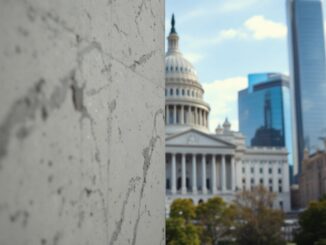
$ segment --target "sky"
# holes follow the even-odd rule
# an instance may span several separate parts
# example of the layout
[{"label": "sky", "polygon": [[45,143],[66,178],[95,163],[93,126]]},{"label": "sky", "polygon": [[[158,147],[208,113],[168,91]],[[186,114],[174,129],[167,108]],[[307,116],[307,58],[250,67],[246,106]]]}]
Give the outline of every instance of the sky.
[{"label": "sky", "polygon": [[166,0],[166,37],[169,33],[172,13],[175,13],[176,25],[176,30],[180,38],[179,47],[186,58],[195,66],[199,79],[205,90],[204,99],[211,105],[210,120],[210,130],[214,131],[217,125],[227,117],[231,123],[233,131],[238,129],[237,92],[247,87],[247,77],[248,73],[277,72],[289,74],[286,13],[286,4],[284,0]]}]

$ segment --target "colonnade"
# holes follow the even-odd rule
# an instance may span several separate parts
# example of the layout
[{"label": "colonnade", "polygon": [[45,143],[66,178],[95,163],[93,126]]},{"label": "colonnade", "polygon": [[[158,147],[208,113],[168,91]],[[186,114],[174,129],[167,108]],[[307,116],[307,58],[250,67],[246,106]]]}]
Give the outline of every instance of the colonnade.
[{"label": "colonnade", "polygon": [[201,125],[205,127],[208,127],[208,111],[204,110],[204,109],[193,106],[185,105],[166,105],[165,110],[166,108],[166,124],[192,124]]},{"label": "colonnade", "polygon": [[[214,194],[220,192],[234,191],[236,187],[236,179],[237,171],[236,162],[233,155],[197,154],[166,153],[166,159],[168,159],[167,164],[171,164],[170,170],[171,172],[169,182],[169,189],[173,195],[178,192],[185,194],[189,192],[194,194],[200,192],[203,194],[212,193]],[[178,170],[180,170],[181,165],[181,181],[177,182]],[[187,172],[191,173],[187,177]],[[179,176],[178,180],[180,180]]]}]

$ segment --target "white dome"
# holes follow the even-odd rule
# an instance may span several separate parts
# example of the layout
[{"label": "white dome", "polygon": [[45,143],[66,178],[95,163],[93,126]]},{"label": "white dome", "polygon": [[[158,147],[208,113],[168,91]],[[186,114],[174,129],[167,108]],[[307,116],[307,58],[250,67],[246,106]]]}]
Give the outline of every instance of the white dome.
[{"label": "white dome", "polygon": [[193,66],[189,61],[184,58],[180,52],[175,52],[171,53],[168,53],[165,58],[165,70],[166,78],[179,78],[190,79],[196,81],[198,81],[197,73]]}]

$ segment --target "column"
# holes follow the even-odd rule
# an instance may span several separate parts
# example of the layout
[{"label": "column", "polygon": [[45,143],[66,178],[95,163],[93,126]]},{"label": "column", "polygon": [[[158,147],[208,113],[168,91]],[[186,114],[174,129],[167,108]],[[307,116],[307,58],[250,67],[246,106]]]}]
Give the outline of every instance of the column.
[{"label": "column", "polygon": [[201,111],[203,110],[199,109],[199,125],[202,125],[202,120]]},{"label": "column", "polygon": [[194,153],[192,156],[192,190],[193,194],[196,194],[197,192],[197,174],[196,170],[197,172],[196,161],[196,156]]},{"label": "column", "polygon": [[278,175],[278,165],[276,161],[273,161],[272,164],[272,174],[273,178],[272,176],[273,180],[273,192],[279,193],[278,192],[278,185],[279,187],[278,178],[279,180]]},{"label": "column", "polygon": [[181,105],[181,113],[180,120],[181,124],[184,124],[184,105]]},{"label": "column", "polygon": [[238,190],[242,189],[242,179],[244,176],[242,173],[242,164],[241,160],[237,160],[239,161],[236,161],[235,170],[236,168],[236,176],[235,174],[236,182],[236,188],[238,188]]},{"label": "column", "polygon": [[202,158],[202,193],[205,194],[207,193],[206,180],[206,157],[203,153]]},{"label": "column", "polygon": [[235,191],[235,170],[236,172],[235,167],[235,161],[234,156],[231,156],[231,191]]},{"label": "column", "polygon": [[186,194],[187,191],[186,186],[186,155],[184,154],[182,154],[182,179],[181,190],[182,194]]},{"label": "column", "polygon": [[175,109],[177,109],[175,104],[173,107],[173,124],[176,124],[176,114],[177,110]]},{"label": "column", "polygon": [[204,115],[205,115],[205,126],[207,127],[208,126],[207,113],[206,111]]},{"label": "column", "polygon": [[176,192],[176,155],[175,153],[171,153],[172,159],[172,167],[171,171],[172,173],[171,179],[172,185],[171,190],[172,194],[175,194]]},{"label": "column", "polygon": [[205,111],[201,112],[204,114],[202,114],[203,118],[203,126],[205,126]]},{"label": "column", "polygon": [[226,190],[226,174],[225,159],[225,155],[222,155],[222,168],[221,173],[222,171],[221,175],[222,179],[222,192],[225,192]]},{"label": "column", "polygon": [[169,122],[169,115],[170,117],[169,112],[169,105],[167,105],[166,108],[166,123],[168,126]]},{"label": "column", "polygon": [[282,180],[283,188],[283,192],[289,192],[289,187],[290,183],[289,176],[289,167],[288,162],[281,162],[282,166]]},{"label": "column", "polygon": [[194,124],[197,124],[197,109],[198,108],[194,107]]},{"label": "column", "polygon": [[263,164],[263,175],[264,183],[264,187],[269,190],[269,183],[268,172],[269,166],[268,161],[264,161]]},{"label": "column", "polygon": [[207,128],[209,123],[208,120],[208,112],[206,112],[206,126]]},{"label": "column", "polygon": [[216,175],[216,156],[214,155],[212,155],[211,167],[212,179],[212,193],[215,194],[217,193]]}]

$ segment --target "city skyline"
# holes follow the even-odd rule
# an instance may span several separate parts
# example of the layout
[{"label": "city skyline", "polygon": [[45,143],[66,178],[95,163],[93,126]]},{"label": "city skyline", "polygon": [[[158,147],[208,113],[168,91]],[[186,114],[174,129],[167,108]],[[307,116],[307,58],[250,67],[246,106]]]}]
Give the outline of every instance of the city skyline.
[{"label": "city skyline", "polygon": [[169,30],[171,14],[175,13],[178,33],[183,37],[180,42],[180,48],[187,59],[195,65],[200,81],[205,89],[205,98],[211,105],[210,130],[214,131],[218,123],[223,123],[225,116],[229,118],[233,129],[238,129],[237,91],[247,88],[247,75],[251,73],[278,72],[289,75],[289,64],[287,38],[286,3],[282,0],[263,0],[259,1],[255,0],[213,1],[206,0],[199,3],[194,1],[178,2],[166,0],[166,37]]}]

